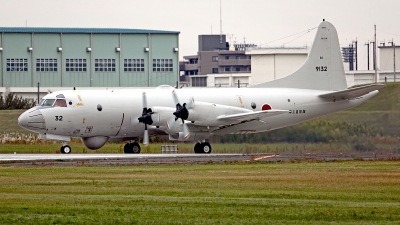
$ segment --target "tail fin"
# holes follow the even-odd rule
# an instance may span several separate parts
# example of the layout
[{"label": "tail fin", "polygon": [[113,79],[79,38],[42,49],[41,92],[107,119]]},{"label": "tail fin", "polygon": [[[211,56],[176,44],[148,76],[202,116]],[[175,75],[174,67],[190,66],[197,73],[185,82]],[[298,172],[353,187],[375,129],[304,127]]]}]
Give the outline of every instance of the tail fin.
[{"label": "tail fin", "polygon": [[319,26],[309,55],[302,67],[292,74],[282,78],[252,86],[257,88],[272,87],[280,87],[322,90],[340,90],[347,89],[347,85],[344,72],[338,37],[335,27],[330,23],[324,20]]}]

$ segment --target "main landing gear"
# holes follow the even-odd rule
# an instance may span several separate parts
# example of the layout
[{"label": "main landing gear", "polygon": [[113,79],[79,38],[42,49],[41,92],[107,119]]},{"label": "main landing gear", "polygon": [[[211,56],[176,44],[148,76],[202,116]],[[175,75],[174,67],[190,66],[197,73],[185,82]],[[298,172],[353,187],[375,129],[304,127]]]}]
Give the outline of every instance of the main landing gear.
[{"label": "main landing gear", "polygon": [[70,146],[66,144],[68,143],[66,142],[62,142],[62,147],[60,148],[60,152],[63,154],[70,154],[72,150]]},{"label": "main landing gear", "polygon": [[203,142],[201,143],[196,143],[194,147],[194,152],[197,154],[210,154],[212,150],[211,146],[209,142]]},{"label": "main landing gear", "polygon": [[135,142],[131,142],[133,143],[129,143],[125,144],[124,149],[124,153],[127,154],[139,154],[141,149],[139,143]]}]

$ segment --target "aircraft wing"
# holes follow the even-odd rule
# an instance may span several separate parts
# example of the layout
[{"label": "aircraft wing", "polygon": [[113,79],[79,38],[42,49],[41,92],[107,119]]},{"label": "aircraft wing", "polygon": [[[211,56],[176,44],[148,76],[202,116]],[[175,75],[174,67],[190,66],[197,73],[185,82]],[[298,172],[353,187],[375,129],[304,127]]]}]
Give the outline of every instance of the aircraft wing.
[{"label": "aircraft wing", "polygon": [[256,119],[260,118],[264,118],[274,116],[290,112],[287,110],[265,110],[263,111],[249,112],[245,113],[241,113],[229,115],[221,115],[217,117],[217,120],[222,121],[227,121],[225,122],[234,121],[243,121]]},{"label": "aircraft wing", "polygon": [[338,100],[351,99],[353,99],[364,95],[376,90],[378,90],[386,86],[387,85],[381,84],[374,84],[365,86],[338,91],[336,91],[320,95],[319,96],[319,97],[324,98],[330,98]]}]

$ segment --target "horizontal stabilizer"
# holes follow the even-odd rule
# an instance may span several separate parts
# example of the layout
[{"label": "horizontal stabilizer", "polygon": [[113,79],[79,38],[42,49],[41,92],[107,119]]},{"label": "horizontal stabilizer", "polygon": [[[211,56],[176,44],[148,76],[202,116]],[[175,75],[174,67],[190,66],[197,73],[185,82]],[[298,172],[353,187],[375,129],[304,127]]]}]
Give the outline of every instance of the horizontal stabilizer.
[{"label": "horizontal stabilizer", "polygon": [[370,85],[359,87],[349,89],[345,90],[330,92],[325,94],[319,95],[319,97],[324,98],[330,98],[338,100],[351,99],[353,99],[367,94],[373,91],[378,90],[386,86],[387,85],[381,84],[374,84]]},{"label": "horizontal stabilizer", "polygon": [[287,110],[265,110],[263,111],[251,112],[243,113],[228,115],[222,115],[217,117],[217,120],[222,121],[242,121],[256,119],[260,118],[264,118],[274,116],[290,112]]}]

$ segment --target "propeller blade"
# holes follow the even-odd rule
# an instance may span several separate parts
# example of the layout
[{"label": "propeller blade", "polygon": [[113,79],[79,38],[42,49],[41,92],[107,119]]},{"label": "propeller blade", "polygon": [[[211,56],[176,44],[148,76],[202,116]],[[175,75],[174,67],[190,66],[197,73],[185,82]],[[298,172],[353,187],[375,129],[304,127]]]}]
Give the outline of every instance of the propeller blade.
[{"label": "propeller blade", "polygon": [[188,109],[191,109],[194,105],[194,99],[192,96],[186,104],[186,108]]},{"label": "propeller blade", "polygon": [[175,91],[174,89],[172,92],[173,99],[176,106],[177,105],[179,104],[180,106],[178,97]]},{"label": "propeller blade", "polygon": [[147,99],[146,92],[143,92],[142,99],[142,104],[143,108],[146,108],[147,110]]},{"label": "propeller blade", "polygon": [[168,120],[166,125],[168,130],[171,130],[174,125],[176,120],[175,117],[172,117],[169,121]]},{"label": "propeller blade", "polygon": [[143,145],[147,146],[149,143],[149,136],[148,131],[149,130],[145,129],[143,139]]},{"label": "propeller blade", "polygon": [[190,131],[186,123],[183,123],[183,127],[184,139],[187,140],[190,136]]}]

